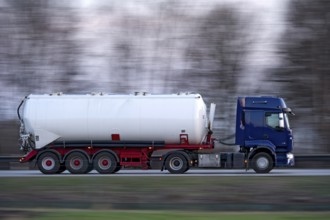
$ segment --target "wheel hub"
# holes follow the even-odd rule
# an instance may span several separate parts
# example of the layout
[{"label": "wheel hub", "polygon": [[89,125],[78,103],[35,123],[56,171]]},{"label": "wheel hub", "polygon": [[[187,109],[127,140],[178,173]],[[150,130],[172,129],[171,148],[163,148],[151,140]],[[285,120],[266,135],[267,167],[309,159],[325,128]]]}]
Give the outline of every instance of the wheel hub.
[{"label": "wheel hub", "polygon": [[43,157],[41,164],[42,168],[48,171],[52,170],[55,166],[55,162],[53,158],[49,157],[45,157],[44,159]]},{"label": "wheel hub", "polygon": [[108,166],[109,162],[108,160],[103,160],[102,163],[103,166]]},{"label": "wheel hub", "polygon": [[51,160],[47,160],[46,163],[47,166],[51,166],[52,165],[52,161]]},{"label": "wheel hub", "polygon": [[75,166],[79,166],[80,165],[80,161],[79,160],[75,160],[74,163]]},{"label": "wheel hub", "polygon": [[264,169],[268,167],[269,163],[268,159],[263,157],[259,157],[261,158],[258,158],[257,162],[257,166],[261,169]]},{"label": "wheel hub", "polygon": [[82,158],[77,156],[78,157],[75,157],[71,158],[70,163],[70,167],[75,170],[78,170],[82,168],[83,166],[83,160]]},{"label": "wheel hub", "polygon": [[179,170],[181,169],[183,165],[183,161],[179,158],[177,157],[175,157],[171,159],[170,163],[170,167],[174,170]]},{"label": "wheel hub", "polygon": [[106,156],[101,157],[98,161],[98,166],[101,168],[99,169],[105,170],[109,169],[111,166],[111,160]]}]

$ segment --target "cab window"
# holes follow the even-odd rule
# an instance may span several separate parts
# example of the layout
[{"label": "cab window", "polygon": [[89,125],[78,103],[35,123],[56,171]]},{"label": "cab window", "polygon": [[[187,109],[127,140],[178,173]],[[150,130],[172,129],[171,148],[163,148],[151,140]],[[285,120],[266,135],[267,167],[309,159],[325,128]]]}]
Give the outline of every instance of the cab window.
[{"label": "cab window", "polygon": [[272,128],[277,129],[284,128],[284,118],[283,113],[266,113],[266,122],[267,126],[268,126]]},{"label": "cab window", "polygon": [[245,123],[244,124],[255,127],[264,127],[264,112],[262,111],[257,111],[255,110],[251,111],[247,110],[246,112],[245,110],[244,119]]}]

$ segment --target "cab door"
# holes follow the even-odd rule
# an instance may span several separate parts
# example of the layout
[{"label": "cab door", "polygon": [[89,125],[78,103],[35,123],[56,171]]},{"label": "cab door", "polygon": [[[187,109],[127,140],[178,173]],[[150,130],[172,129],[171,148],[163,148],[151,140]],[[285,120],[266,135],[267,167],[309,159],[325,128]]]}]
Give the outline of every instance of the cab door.
[{"label": "cab door", "polygon": [[285,147],[288,145],[287,140],[289,130],[286,128],[284,118],[284,114],[280,112],[266,112],[265,115],[265,125],[263,131],[263,136],[265,140],[268,140],[272,142],[275,146],[280,147]]},{"label": "cab door", "polygon": [[263,137],[264,131],[264,127],[265,115],[264,111],[260,110],[245,110],[244,115],[244,140],[247,141],[263,140],[265,138]]}]

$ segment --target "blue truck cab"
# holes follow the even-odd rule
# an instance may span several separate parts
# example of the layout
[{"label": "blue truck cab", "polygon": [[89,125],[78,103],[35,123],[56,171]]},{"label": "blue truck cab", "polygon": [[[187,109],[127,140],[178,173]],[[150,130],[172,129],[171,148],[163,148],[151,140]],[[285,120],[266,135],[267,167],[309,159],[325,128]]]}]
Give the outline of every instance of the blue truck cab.
[{"label": "blue truck cab", "polygon": [[258,173],[267,173],[275,167],[294,166],[294,155],[292,154],[293,146],[293,135],[289,123],[288,114],[293,114],[290,108],[287,107],[283,99],[278,97],[239,97],[237,101],[236,128],[236,138],[235,143],[240,146],[240,152],[246,155],[247,166],[253,168]]}]

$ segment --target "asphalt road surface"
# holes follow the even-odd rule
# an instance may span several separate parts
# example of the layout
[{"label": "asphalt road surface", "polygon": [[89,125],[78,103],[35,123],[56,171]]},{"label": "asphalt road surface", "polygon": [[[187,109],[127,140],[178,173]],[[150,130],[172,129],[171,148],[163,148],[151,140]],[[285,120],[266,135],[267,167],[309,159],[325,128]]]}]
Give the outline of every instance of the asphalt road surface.
[{"label": "asphalt road surface", "polygon": [[119,177],[124,176],[179,176],[330,176],[330,169],[273,169],[270,173],[266,174],[257,174],[252,170],[247,171],[243,170],[226,170],[204,169],[193,169],[188,171],[184,174],[171,174],[167,171],[151,170],[133,170],[125,169],[127,170],[122,170],[115,174],[102,175],[98,173],[94,170],[88,174],[79,175],[75,175],[71,174],[67,171],[61,174],[51,175],[46,175],[37,170],[0,170],[0,177],[38,177],[61,176],[65,177],[84,176],[88,176],[92,177],[99,176]]}]

